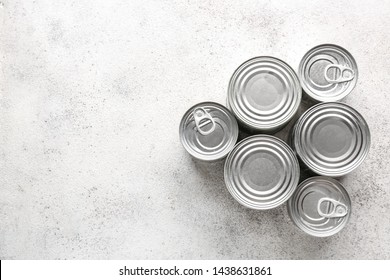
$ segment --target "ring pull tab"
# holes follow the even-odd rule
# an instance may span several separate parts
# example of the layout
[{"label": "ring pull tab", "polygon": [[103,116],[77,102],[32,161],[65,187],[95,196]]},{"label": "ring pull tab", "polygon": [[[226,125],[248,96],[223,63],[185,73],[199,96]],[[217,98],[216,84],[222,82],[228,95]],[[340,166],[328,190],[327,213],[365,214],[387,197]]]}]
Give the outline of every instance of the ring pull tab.
[{"label": "ring pull tab", "polygon": [[[340,202],[330,198],[321,198],[318,203],[317,208],[319,215],[325,218],[337,218],[346,216],[348,212],[348,207],[344,204]],[[324,213],[321,209],[321,205],[326,202],[331,203],[330,208],[328,205],[328,209],[330,209],[330,213]]]},{"label": "ring pull tab", "polygon": [[[193,114],[197,131],[201,134],[205,136],[211,133],[215,130],[215,122],[211,115],[202,107],[198,107],[194,109]],[[204,130],[201,128],[211,123],[212,125],[209,130]]]},{"label": "ring pull tab", "polygon": [[[327,82],[334,84],[335,83],[340,83],[349,81],[355,78],[355,74],[354,70],[349,67],[337,64],[331,64],[327,66],[326,66],[324,71],[324,75]],[[328,74],[328,70],[332,68],[339,69],[340,73],[338,77],[334,79],[329,77]]]}]

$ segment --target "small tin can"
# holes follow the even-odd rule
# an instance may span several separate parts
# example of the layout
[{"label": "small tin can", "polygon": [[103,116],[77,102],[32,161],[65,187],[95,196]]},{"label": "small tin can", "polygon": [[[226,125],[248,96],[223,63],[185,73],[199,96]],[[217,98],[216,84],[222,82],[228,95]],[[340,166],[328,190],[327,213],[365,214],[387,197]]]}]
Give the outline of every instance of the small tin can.
[{"label": "small tin can", "polygon": [[224,158],[233,148],[237,141],[239,131],[237,121],[227,108],[217,103],[211,102],[204,102],[193,106],[185,113],[180,123],[179,133],[181,142],[185,149],[195,158],[204,161],[216,161]]},{"label": "small tin can", "polygon": [[224,177],[227,188],[231,194],[240,204],[253,209],[264,210],[274,208],[288,200],[295,190],[299,180],[299,166],[298,161],[294,153],[286,143],[276,137],[268,135],[254,135],[239,142],[228,156],[225,162],[224,173]]},{"label": "small tin can", "polygon": [[295,225],[306,233],[318,237],[327,237],[335,234],[344,228],[348,221],[351,214],[351,201],[347,192],[340,182],[334,179],[327,177],[317,176],[319,177],[312,177],[304,181],[299,185],[287,204],[288,212],[291,219]]},{"label": "small tin can", "polygon": [[294,127],[292,137],[292,146],[301,161],[313,172],[320,175],[334,177],[339,177],[347,174],[359,166],[363,161],[368,153],[370,145],[370,133],[368,125],[362,116],[353,108],[343,103],[333,102],[327,103],[320,103],[310,108],[299,118]]},{"label": "small tin can", "polygon": [[277,131],[287,124],[297,112],[301,99],[301,89],[298,77],[292,68],[283,61],[273,57],[263,56],[253,58],[245,62],[237,68],[230,80],[228,90],[227,104],[235,116],[242,127],[252,132],[263,133],[273,133]]},{"label": "small tin can", "polygon": [[307,95],[316,101],[325,102],[339,101],[350,93],[356,85],[358,76],[358,70],[356,62],[352,55],[346,50],[340,46],[329,44],[324,44],[315,47],[308,51],[301,60],[299,67],[298,75],[300,79],[302,88]]}]

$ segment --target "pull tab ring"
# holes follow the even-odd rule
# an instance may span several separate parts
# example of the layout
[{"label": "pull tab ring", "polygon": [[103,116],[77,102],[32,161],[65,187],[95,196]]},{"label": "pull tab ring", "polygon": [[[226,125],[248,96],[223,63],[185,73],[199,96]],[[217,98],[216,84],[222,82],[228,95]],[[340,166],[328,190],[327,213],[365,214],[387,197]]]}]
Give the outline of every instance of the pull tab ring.
[{"label": "pull tab ring", "polygon": [[[210,134],[211,133],[215,130],[215,122],[211,115],[202,107],[198,107],[194,109],[193,114],[197,131],[201,134],[205,136]],[[207,130],[204,130],[201,128],[211,123],[212,124],[211,128]]]},{"label": "pull tab ring", "polygon": [[[348,212],[348,207],[344,204],[340,202],[330,198],[321,198],[318,203],[317,208],[319,215],[325,218],[337,218],[346,216]],[[328,213],[326,213],[322,212],[321,208],[321,204],[325,202],[328,202],[332,204],[333,206],[332,210]]]},{"label": "pull tab ring", "polygon": [[[335,83],[340,83],[349,81],[355,78],[355,74],[354,70],[349,67],[337,64],[331,64],[326,66],[324,72],[325,80],[330,83],[334,84]],[[328,75],[328,70],[332,68],[334,68],[339,70],[340,71],[340,75],[338,78],[334,79],[330,78]],[[351,74],[348,77],[344,74],[349,73]]]}]

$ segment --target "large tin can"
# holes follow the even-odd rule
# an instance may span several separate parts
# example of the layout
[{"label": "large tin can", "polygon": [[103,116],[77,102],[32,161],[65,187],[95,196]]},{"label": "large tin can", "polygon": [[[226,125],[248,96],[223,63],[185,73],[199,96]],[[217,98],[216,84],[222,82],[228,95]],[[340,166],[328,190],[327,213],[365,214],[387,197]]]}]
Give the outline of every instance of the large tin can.
[{"label": "large tin can", "polygon": [[334,177],[340,177],[350,172],[359,166],[363,161],[368,153],[370,145],[370,133],[368,125],[362,116],[353,108],[343,103],[333,102],[317,104],[309,109],[299,118],[294,127],[292,135],[292,146],[301,161],[313,172],[320,175]]},{"label": "large tin can", "polygon": [[224,177],[227,188],[231,194],[240,204],[253,209],[264,210],[276,207],[287,201],[294,191],[299,181],[299,166],[297,158],[289,146],[281,140],[273,136],[265,135],[256,135],[247,138],[238,143],[228,156],[225,162],[224,173]]},{"label": "large tin can", "polygon": [[341,183],[331,178],[319,176],[310,178],[304,181],[299,185],[287,204],[288,212],[291,219],[296,226],[308,234],[319,237],[324,237],[333,235],[342,230],[347,223],[351,214],[351,201],[347,192],[341,184]]},{"label": "large tin can", "polygon": [[303,57],[300,63],[299,68],[298,75],[300,79],[303,90],[307,95],[316,101],[325,102],[339,101],[350,93],[356,85],[358,77],[358,70],[356,62],[352,55],[346,50],[340,46],[329,44],[324,44],[315,47],[308,51]]},{"label": "large tin can", "polygon": [[253,58],[245,62],[237,68],[230,80],[228,90],[227,104],[237,119],[241,126],[251,132],[264,133],[273,133],[280,129],[288,123],[297,112],[301,99],[301,89],[298,77],[292,68],[283,61],[273,57],[264,56]]},{"label": "large tin can", "polygon": [[185,113],[180,123],[179,133],[181,142],[184,148],[195,158],[204,161],[216,161],[224,158],[233,148],[237,141],[238,135],[238,125],[234,117],[227,108],[217,103],[211,102],[204,102],[193,106]]}]

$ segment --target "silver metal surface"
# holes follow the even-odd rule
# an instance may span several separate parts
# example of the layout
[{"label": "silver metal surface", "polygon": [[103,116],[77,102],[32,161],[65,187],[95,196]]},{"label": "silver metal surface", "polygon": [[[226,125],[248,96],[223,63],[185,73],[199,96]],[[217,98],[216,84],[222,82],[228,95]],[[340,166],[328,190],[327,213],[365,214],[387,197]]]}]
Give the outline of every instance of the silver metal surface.
[{"label": "silver metal surface", "polygon": [[351,212],[351,202],[348,194],[340,182],[334,179],[327,177],[318,176],[307,179],[300,184],[288,202],[288,212],[294,224],[308,234],[319,237],[324,237],[333,235],[340,231],[348,222]]},{"label": "silver metal surface", "polygon": [[242,64],[234,73],[230,80],[228,90],[227,104],[237,118],[240,124],[252,131],[266,133],[271,133],[276,131],[283,127],[294,115],[297,111],[301,100],[301,89],[297,75],[291,67],[281,60],[271,57],[263,56],[251,59]]},{"label": "silver metal surface", "polygon": [[[215,131],[215,123],[214,119],[207,111],[207,110],[202,107],[196,107],[193,112],[193,115],[195,123],[196,131],[205,136]],[[207,130],[202,129],[205,126],[209,124],[211,124]]]},{"label": "silver metal surface", "polygon": [[333,102],[329,103],[321,103],[314,106],[307,110],[298,120],[293,129],[292,142],[292,147],[305,165],[314,172],[320,175],[335,177],[342,176],[352,171],[360,165],[368,154],[370,143],[370,133],[368,125],[362,116],[353,108],[343,103]]},{"label": "silver metal surface", "polygon": [[289,146],[281,140],[273,136],[265,135],[256,135],[245,139],[236,145],[232,152],[228,156],[225,163],[224,174],[225,182],[228,189],[231,194],[238,202],[247,207],[254,209],[264,210],[273,208],[278,206],[285,202],[293,193],[298,183],[299,177],[299,167],[298,160]]},{"label": "silver metal surface", "polygon": [[234,117],[227,108],[217,103],[211,102],[203,102],[192,107],[185,113],[181,121],[179,131],[181,143],[188,152],[194,157],[200,160],[207,161],[215,161],[224,158],[233,148],[237,140],[238,134],[238,125]]},{"label": "silver metal surface", "polygon": [[339,101],[350,93],[356,85],[358,77],[358,68],[355,60],[349,52],[340,46],[329,44],[325,44],[314,47],[305,54],[300,63],[298,73],[301,84],[304,91],[308,96],[317,101],[326,102]]}]

